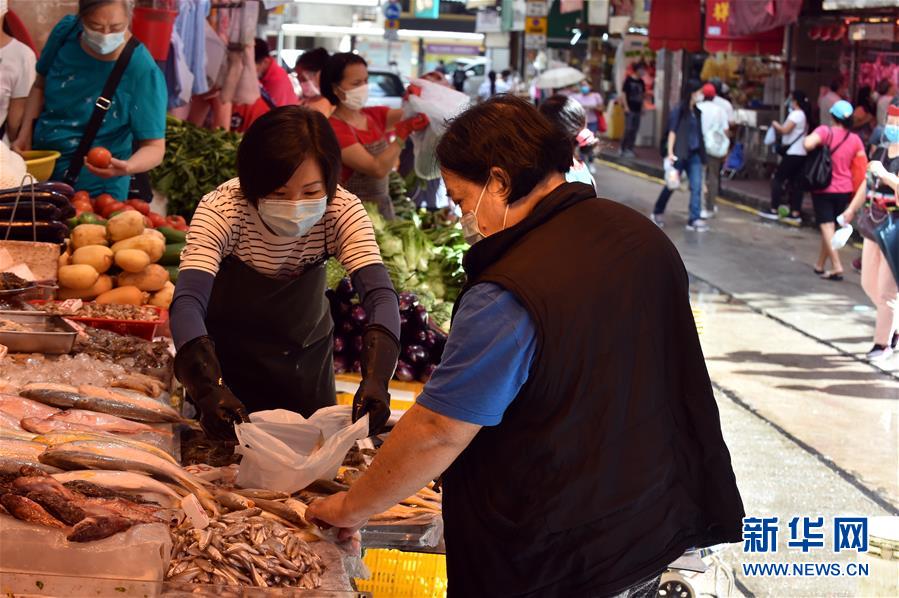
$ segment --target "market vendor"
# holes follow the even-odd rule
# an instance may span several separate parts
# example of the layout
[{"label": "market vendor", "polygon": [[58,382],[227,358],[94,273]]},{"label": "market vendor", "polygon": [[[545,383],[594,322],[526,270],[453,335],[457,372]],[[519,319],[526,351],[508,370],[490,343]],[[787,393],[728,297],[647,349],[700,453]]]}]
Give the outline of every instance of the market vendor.
[{"label": "market vendor", "polygon": [[329,120],[340,144],[343,164],[340,177],[341,184],[349,191],[355,194],[363,201],[376,203],[381,214],[388,219],[394,218],[394,210],[389,193],[388,176],[395,165],[409,135],[428,126],[428,119],[423,115],[403,120],[404,111],[400,108],[392,109],[385,106],[366,106],[369,96],[368,70],[366,61],[359,55],[351,53],[338,53],[330,57],[321,75],[321,94],[337,107]]},{"label": "market vendor", "polygon": [[309,416],[318,409],[336,403],[332,353],[332,323],[326,291],[325,263],[330,255],[337,258],[349,274],[369,317],[361,357],[363,379],[353,405],[354,419],[370,413],[371,433],[376,433],[389,419],[388,384],[398,359],[400,326],[397,296],[383,264],[370,221],[360,200],[337,185],[341,150],[325,116],[297,105],[275,108],[258,119],[242,138],[237,155],[238,178],[225,182],[201,200],[192,219],[171,309],[171,328],[177,350],[175,373],[198,410],[205,431],[216,438],[234,437],[232,422],[245,419],[247,412],[283,408]]},{"label": "market vendor", "polygon": [[[63,180],[102,95],[113,68],[132,36],[129,30],[133,0],[79,0],[77,16],[65,16],[53,29],[37,63],[37,76],[27,100],[23,125],[12,147],[20,151],[32,149],[60,151],[61,156],[56,162],[52,179]],[[128,199],[130,176],[148,171],[161,163],[165,148],[164,142],[167,93],[163,75],[147,49],[139,43],[130,58],[112,97],[91,147],[103,146],[111,152],[112,159],[108,167],[100,168],[86,164],[77,172],[76,188],[88,191],[91,196],[107,193],[120,200]]]},{"label": "market vendor", "polygon": [[646,217],[616,202],[598,199],[591,185],[564,182],[572,161],[571,144],[525,100],[503,95],[472,108],[453,121],[436,149],[449,194],[461,208],[463,231],[473,245],[463,261],[469,281],[461,294],[442,361],[414,405],[396,425],[367,472],[346,491],[311,504],[306,516],[341,529],[339,535],[346,538],[371,516],[388,509],[443,473],[445,534],[449,596],[562,596],[654,595],[661,572],[687,549],[740,540],[744,512],[690,307],[687,272],[673,244]]}]

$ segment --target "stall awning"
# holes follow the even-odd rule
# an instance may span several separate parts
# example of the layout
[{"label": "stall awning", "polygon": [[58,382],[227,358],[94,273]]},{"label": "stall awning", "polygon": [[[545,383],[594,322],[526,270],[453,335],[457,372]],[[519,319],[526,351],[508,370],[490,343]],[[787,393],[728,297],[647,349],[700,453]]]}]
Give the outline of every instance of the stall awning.
[{"label": "stall awning", "polygon": [[706,29],[705,34],[704,47],[707,52],[723,52],[741,54],[770,55],[779,55],[783,52],[784,34],[784,27],[782,26],[764,32],[747,35],[736,35],[730,32],[729,24],[731,0],[707,0]]},{"label": "stall awning", "polygon": [[649,27],[649,47],[656,51],[661,49],[697,52],[701,50],[701,27],[700,0],[653,0],[650,14]]}]

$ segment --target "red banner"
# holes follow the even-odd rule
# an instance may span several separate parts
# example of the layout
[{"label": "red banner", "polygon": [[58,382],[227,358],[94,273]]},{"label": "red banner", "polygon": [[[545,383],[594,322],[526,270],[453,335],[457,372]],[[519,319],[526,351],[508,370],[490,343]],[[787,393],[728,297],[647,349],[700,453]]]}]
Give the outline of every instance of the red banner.
[{"label": "red banner", "polygon": [[[781,54],[783,49],[784,30],[782,26],[764,32],[746,36],[735,35],[730,32],[729,21],[731,14],[731,8],[732,0],[707,0],[705,43],[705,50],[709,52],[721,52],[751,54]],[[758,2],[762,10],[769,6],[774,11],[774,0],[769,0],[765,2]]]}]

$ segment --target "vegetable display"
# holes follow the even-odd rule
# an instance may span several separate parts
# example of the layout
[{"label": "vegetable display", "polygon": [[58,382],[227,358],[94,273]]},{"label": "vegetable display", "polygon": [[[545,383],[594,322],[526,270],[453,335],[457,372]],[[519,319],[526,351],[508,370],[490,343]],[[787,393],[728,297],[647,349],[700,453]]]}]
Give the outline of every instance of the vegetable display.
[{"label": "vegetable display", "polygon": [[236,156],[240,135],[216,129],[204,129],[168,116],[166,131],[166,150],[163,163],[149,172],[153,188],[168,198],[168,212],[190,218],[202,197],[226,181],[237,176],[236,165]]},{"label": "vegetable display", "polygon": [[[403,382],[415,381],[426,382],[440,361],[448,336],[431,324],[428,312],[414,293],[400,292],[399,299],[401,330],[401,353],[394,378]],[[368,317],[349,278],[343,278],[334,289],[326,291],[335,325],[334,338],[334,369],[337,374],[349,372],[359,373],[361,369],[360,355],[363,345],[363,336]]]}]

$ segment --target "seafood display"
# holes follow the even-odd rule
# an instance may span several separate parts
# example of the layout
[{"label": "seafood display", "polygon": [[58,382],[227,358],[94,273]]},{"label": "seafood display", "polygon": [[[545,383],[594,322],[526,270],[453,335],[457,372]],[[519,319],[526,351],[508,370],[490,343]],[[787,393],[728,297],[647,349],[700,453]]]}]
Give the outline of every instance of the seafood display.
[{"label": "seafood display", "polygon": [[72,316],[83,318],[105,319],[139,321],[155,321],[159,319],[159,315],[156,309],[150,306],[141,306],[126,304],[100,304],[93,302],[84,302],[78,301],[78,305],[73,307],[66,302],[49,302],[40,305],[41,311],[56,315]]},{"label": "seafood display", "polygon": [[79,409],[112,415],[140,422],[159,423],[174,423],[184,421],[176,410],[160,401],[135,393],[127,393],[119,390],[115,391],[88,385],[77,387],[60,384],[34,383],[27,385],[20,390],[20,396],[51,406],[63,409]]},{"label": "seafood display", "polygon": [[234,511],[211,521],[206,529],[195,529],[184,524],[174,530],[175,548],[166,579],[179,582],[266,587],[295,587],[314,590],[320,586],[324,567],[322,560],[309,545],[319,539],[309,532],[289,527],[265,517],[263,509],[256,507]]},{"label": "seafood display", "polygon": [[168,384],[171,380],[174,357],[170,354],[168,343],[159,341],[147,341],[136,337],[122,335],[99,329],[87,327],[76,340],[74,351],[105,362],[118,364],[131,372],[135,371],[156,377]]}]

